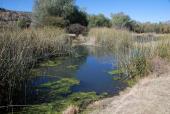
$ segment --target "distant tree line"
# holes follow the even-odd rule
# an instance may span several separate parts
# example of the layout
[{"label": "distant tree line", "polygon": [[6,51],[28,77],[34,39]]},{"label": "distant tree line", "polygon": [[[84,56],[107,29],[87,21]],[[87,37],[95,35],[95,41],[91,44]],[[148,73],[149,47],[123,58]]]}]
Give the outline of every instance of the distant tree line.
[{"label": "distant tree line", "polygon": [[111,19],[110,19],[106,17],[102,14],[96,15],[90,15],[85,12],[75,5],[75,0],[35,0],[35,2],[33,14],[33,25],[38,26],[42,26],[40,25],[47,26],[55,26],[65,28],[67,28],[67,31],[72,33],[81,33],[81,31],[88,30],[84,28],[101,27],[112,27],[118,29],[127,29],[127,30],[139,33],[153,32],[158,33],[170,33],[170,24],[168,23],[148,23],[150,22],[145,23],[141,23],[131,19],[129,16],[123,13],[111,14]]},{"label": "distant tree line", "polygon": [[164,23],[166,22],[162,23],[161,22],[159,23],[149,23],[151,22],[143,23],[135,22],[133,26],[133,29],[132,29],[134,32],[141,33],[153,32],[158,33],[164,33],[162,34],[166,33],[170,33],[170,24],[168,23]]},{"label": "distant tree line", "polygon": [[89,25],[87,25],[91,28],[92,27],[111,27],[112,25],[110,19],[106,17],[102,14],[98,14],[100,15],[89,15],[88,18]]}]

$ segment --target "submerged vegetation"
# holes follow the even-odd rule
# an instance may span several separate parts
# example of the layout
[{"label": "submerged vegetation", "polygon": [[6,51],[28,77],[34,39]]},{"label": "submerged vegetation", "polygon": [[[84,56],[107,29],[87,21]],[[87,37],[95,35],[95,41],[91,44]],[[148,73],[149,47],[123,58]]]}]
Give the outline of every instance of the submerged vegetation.
[{"label": "submerged vegetation", "polygon": [[117,69],[115,70],[114,70],[107,72],[111,75],[121,74],[123,72],[119,69]]},{"label": "submerged vegetation", "polygon": [[52,96],[55,97],[59,94],[64,94],[62,95],[67,94],[71,92],[70,89],[70,88],[73,84],[74,85],[80,84],[78,83],[80,82],[74,79],[62,78],[64,79],[58,80],[60,81],[46,83],[41,85],[41,87],[43,87],[51,89],[52,91],[49,93],[52,98]]},{"label": "submerged vegetation", "polygon": [[71,92],[70,88],[75,85],[79,84],[79,81],[75,79],[69,78],[63,78],[63,79],[56,81],[45,83],[36,88],[39,88],[41,91],[41,88],[45,88],[49,90],[46,96],[48,100],[48,103],[44,103],[39,105],[35,105],[21,109],[23,110],[17,113],[21,114],[26,113],[33,114],[38,113],[36,114],[45,113],[55,113],[59,114],[63,112],[67,107],[71,106],[78,107],[77,112],[80,111],[84,110],[88,104],[99,99],[99,98],[103,98],[105,95],[106,94],[100,95],[96,95],[96,93],[94,92],[83,92],[71,93]]},{"label": "submerged vegetation", "polygon": [[49,103],[45,103],[40,105],[36,105],[32,107],[23,109],[23,111],[19,113],[21,114],[25,114],[30,113],[28,114],[33,114],[50,113],[50,114],[53,113],[62,114],[63,110],[64,110],[68,107],[70,106],[79,107],[78,110],[83,111],[81,110],[85,109],[88,104],[97,100],[98,100],[104,96],[97,96],[95,92],[79,92],[81,93],[76,93],[71,95],[66,98],[59,98],[55,101]]},{"label": "submerged vegetation", "polygon": [[79,66],[77,65],[70,65],[66,67],[69,69],[75,69]]}]

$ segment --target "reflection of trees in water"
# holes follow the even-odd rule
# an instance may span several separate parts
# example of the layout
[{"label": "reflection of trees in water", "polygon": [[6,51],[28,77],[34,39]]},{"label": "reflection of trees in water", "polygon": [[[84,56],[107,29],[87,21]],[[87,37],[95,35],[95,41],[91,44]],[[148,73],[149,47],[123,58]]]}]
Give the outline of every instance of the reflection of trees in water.
[{"label": "reflection of trees in water", "polygon": [[95,56],[95,58],[101,62],[106,63],[114,63],[114,65],[116,61],[115,56],[112,51],[112,50],[109,49],[105,47],[97,47],[93,46],[95,47],[89,46],[91,47],[85,47],[88,49],[89,55]]},{"label": "reflection of trees in water", "polygon": [[112,55],[111,50],[105,47],[91,46],[79,46],[75,47],[75,51],[74,49],[75,55],[79,54],[79,55],[94,56],[97,58],[102,58],[106,56],[113,56],[113,53]]}]

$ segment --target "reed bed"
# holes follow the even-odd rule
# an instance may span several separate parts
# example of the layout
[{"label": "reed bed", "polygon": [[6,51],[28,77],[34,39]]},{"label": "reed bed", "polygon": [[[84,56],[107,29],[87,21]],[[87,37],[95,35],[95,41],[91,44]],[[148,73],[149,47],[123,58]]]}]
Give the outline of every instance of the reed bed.
[{"label": "reed bed", "polygon": [[[130,40],[131,38],[131,34],[133,34],[127,31],[117,30],[113,28],[114,29],[106,28],[94,28],[90,30],[88,35],[88,37],[89,35],[88,40],[90,40],[94,39],[95,41],[95,43],[105,46],[107,46],[112,47],[112,48],[116,46],[116,45],[114,44],[119,43],[126,43],[122,41],[122,42],[120,41],[123,40],[125,41],[128,40],[128,42],[132,40]],[[118,39],[120,40],[117,40]],[[106,44],[108,45],[105,45]]]},{"label": "reed bed", "polygon": [[64,30],[63,30],[56,28],[49,28],[45,27],[47,28],[36,29],[14,30],[2,30],[1,28],[0,37],[0,89],[0,105],[13,105],[13,96],[16,95],[16,91],[20,90],[22,86],[22,82],[29,79],[30,73],[30,69],[35,65],[39,58],[40,59],[54,55],[68,53],[71,49],[70,45],[67,41],[66,34],[65,36]]},{"label": "reed bed", "polygon": [[138,37],[138,34],[132,33],[125,30],[118,30],[110,28],[94,28],[90,30],[89,34],[89,38],[91,39],[95,39],[95,43],[105,47],[108,47],[109,50],[112,50],[113,54],[117,57],[119,69],[125,74],[124,78],[127,79],[133,79],[142,77],[148,75],[148,73],[152,72],[152,66],[151,61],[153,58],[158,56],[164,59],[170,59],[170,35],[166,34],[167,35],[156,35],[148,34],[150,35],[145,35],[145,37]]}]

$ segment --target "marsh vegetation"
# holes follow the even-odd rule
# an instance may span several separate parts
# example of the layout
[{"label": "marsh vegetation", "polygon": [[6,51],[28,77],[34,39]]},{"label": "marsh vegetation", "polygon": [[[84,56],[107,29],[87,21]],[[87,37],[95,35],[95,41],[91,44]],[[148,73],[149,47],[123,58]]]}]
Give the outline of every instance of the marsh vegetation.
[{"label": "marsh vegetation", "polygon": [[[119,92],[132,85],[140,79],[155,71],[154,70],[154,64],[152,64],[152,60],[156,57],[160,58],[168,62],[170,61],[170,25],[167,23],[138,23],[125,14],[124,13],[112,14],[112,19],[107,18],[103,14],[95,15],[90,15],[75,5],[74,0],[54,0],[44,1],[36,0],[33,12],[32,20],[19,20],[17,26],[4,28],[0,26],[0,108],[0,113],[17,113],[21,114],[26,113],[34,114],[49,113],[61,113],[71,107],[76,113],[81,113],[85,110],[87,105],[97,100],[119,94]],[[31,22],[31,27],[29,28],[25,25],[27,21]],[[70,37],[70,32],[74,37],[75,38]]]},{"label": "marsh vegetation", "polygon": [[[6,104],[10,103],[9,106],[18,105],[19,104],[25,106],[20,113],[31,113],[50,112],[48,113],[57,112],[61,112],[70,106],[74,106],[79,107],[79,111],[82,111],[86,105],[101,98],[116,94],[128,85],[132,86],[136,81],[152,72],[153,67],[151,61],[154,57],[158,56],[164,59],[169,60],[170,35],[157,35],[151,38],[150,34],[145,34],[139,37],[136,33],[129,32],[125,30],[119,30],[107,28],[94,28],[90,30],[88,36],[86,37],[86,41],[93,39],[95,39],[95,43],[93,47],[87,46],[83,47],[79,46],[73,47],[67,41],[64,30],[53,28],[44,28],[42,29],[36,29],[36,32],[29,30],[10,31],[10,34],[5,31],[1,33],[3,42],[1,42],[1,58],[2,62],[1,63],[1,87],[2,87],[1,91],[2,104]],[[16,91],[20,92],[19,96],[25,96],[21,101],[17,100]],[[16,111],[21,108],[12,107],[13,111]],[[10,106],[7,110],[11,111]],[[102,72],[98,72],[100,68]],[[87,70],[85,74],[84,70]],[[88,82],[89,86],[86,86]],[[147,42],[143,41],[146,39]]]}]

